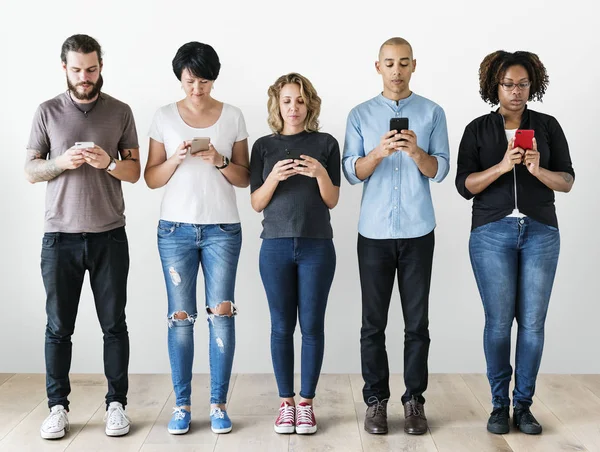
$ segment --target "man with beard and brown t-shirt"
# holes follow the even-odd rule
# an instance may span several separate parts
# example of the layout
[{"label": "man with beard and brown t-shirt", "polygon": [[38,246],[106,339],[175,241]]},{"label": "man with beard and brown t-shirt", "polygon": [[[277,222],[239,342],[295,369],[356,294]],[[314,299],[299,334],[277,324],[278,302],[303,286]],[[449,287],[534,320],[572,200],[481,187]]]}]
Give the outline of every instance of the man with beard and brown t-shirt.
[{"label": "man with beard and brown t-shirt", "polygon": [[66,74],[68,90],[40,105],[35,114],[27,148],[26,177],[32,183],[47,181],[44,236],[42,244],[41,267],[46,294],[47,323],[45,337],[46,383],[50,414],[41,426],[41,436],[46,439],[62,438],[69,429],[68,413],[70,387],[69,374],[72,352],[72,338],[84,276],[88,272],[104,342],[104,368],[108,383],[106,423],[106,435],[118,437],[129,432],[130,422],[125,412],[128,384],[129,340],[125,316],[126,292],[129,258],[121,181],[136,182],[140,177],[139,147],[133,115],[129,106],[101,92],[103,67],[101,47],[95,39],[85,35],[73,35],[63,43],[61,54],[62,66]]}]

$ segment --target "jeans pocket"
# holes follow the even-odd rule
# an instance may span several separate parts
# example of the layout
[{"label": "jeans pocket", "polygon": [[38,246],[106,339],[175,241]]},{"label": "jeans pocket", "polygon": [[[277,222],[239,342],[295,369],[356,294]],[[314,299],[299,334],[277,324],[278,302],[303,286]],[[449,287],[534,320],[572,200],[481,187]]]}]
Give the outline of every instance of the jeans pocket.
[{"label": "jeans pocket", "polygon": [[558,228],[551,225],[545,224],[543,225],[549,230],[553,232],[558,232],[559,229]]},{"label": "jeans pocket", "polygon": [[233,223],[229,224],[218,224],[219,230],[227,234],[233,235],[238,234],[241,232],[241,223]]},{"label": "jeans pocket", "polygon": [[173,234],[177,226],[177,224],[173,222],[164,220],[159,220],[159,222],[157,228],[157,235],[162,238],[165,238]]},{"label": "jeans pocket", "polygon": [[127,243],[127,236],[124,227],[121,227],[110,232],[110,236],[111,240],[117,243]]},{"label": "jeans pocket", "polygon": [[487,223],[477,227],[470,232],[473,234],[484,232],[490,228],[494,222],[490,222],[488,223]]},{"label": "jeans pocket", "polygon": [[56,237],[55,235],[45,234],[42,240],[42,248],[44,248],[49,249],[54,247],[56,243]]}]

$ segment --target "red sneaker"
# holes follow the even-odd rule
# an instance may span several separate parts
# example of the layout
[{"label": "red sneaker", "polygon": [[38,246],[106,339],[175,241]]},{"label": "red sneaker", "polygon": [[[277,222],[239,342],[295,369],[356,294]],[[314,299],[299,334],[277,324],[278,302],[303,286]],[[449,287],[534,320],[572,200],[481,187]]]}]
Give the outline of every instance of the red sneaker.
[{"label": "red sneaker", "polygon": [[314,434],[317,430],[317,425],[312,406],[306,403],[302,402],[297,405],[296,412],[296,434]]},{"label": "red sneaker", "polygon": [[282,402],[282,403],[279,409],[279,414],[275,422],[274,427],[274,432],[282,434],[287,434],[294,433],[295,429],[296,413],[296,408],[292,405],[287,402]]}]

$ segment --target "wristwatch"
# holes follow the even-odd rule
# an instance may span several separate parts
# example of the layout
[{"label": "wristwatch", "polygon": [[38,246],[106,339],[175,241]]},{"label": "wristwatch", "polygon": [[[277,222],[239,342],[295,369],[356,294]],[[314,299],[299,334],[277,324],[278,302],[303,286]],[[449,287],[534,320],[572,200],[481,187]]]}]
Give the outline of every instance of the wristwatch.
[{"label": "wristwatch", "polygon": [[113,171],[116,167],[116,163],[115,159],[111,156],[110,155],[110,160],[109,165],[104,169],[108,172],[109,172]]},{"label": "wristwatch", "polygon": [[219,170],[225,169],[229,164],[230,162],[230,160],[228,157],[224,156],[223,157],[223,161],[222,166],[214,166]]}]

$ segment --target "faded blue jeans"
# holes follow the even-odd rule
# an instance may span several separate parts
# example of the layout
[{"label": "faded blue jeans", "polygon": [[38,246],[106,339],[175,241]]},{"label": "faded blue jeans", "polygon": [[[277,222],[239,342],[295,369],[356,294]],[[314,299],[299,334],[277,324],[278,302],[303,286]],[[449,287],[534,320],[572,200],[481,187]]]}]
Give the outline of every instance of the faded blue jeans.
[{"label": "faded blue jeans", "polygon": [[524,218],[507,217],[481,226],[471,232],[469,247],[472,266],[485,311],[484,348],[487,364],[487,375],[491,387],[493,408],[510,405],[509,386],[512,375],[510,360],[511,334],[512,324],[515,317],[518,324],[515,363],[515,387],[513,393],[513,405],[520,403],[528,406],[532,404],[536,381],[541,361],[544,341],[544,326],[558,260],[560,245],[560,236],[557,228],[536,221],[528,217]]},{"label": "faded blue jeans", "polygon": [[[209,329],[209,358],[211,381],[210,404],[222,404],[226,402],[233,361],[235,346],[235,325],[234,316],[212,314],[210,310],[223,302],[230,301],[235,315],[234,296],[235,282],[242,238],[240,223],[199,225],[160,220],[157,231],[159,251],[162,263],[168,298],[168,346],[173,383],[177,406],[191,405],[191,387],[194,350],[194,325],[198,315],[196,297],[198,271],[201,264],[205,282],[205,304]],[[177,312],[187,314],[187,318],[181,320],[174,317]]]}]

